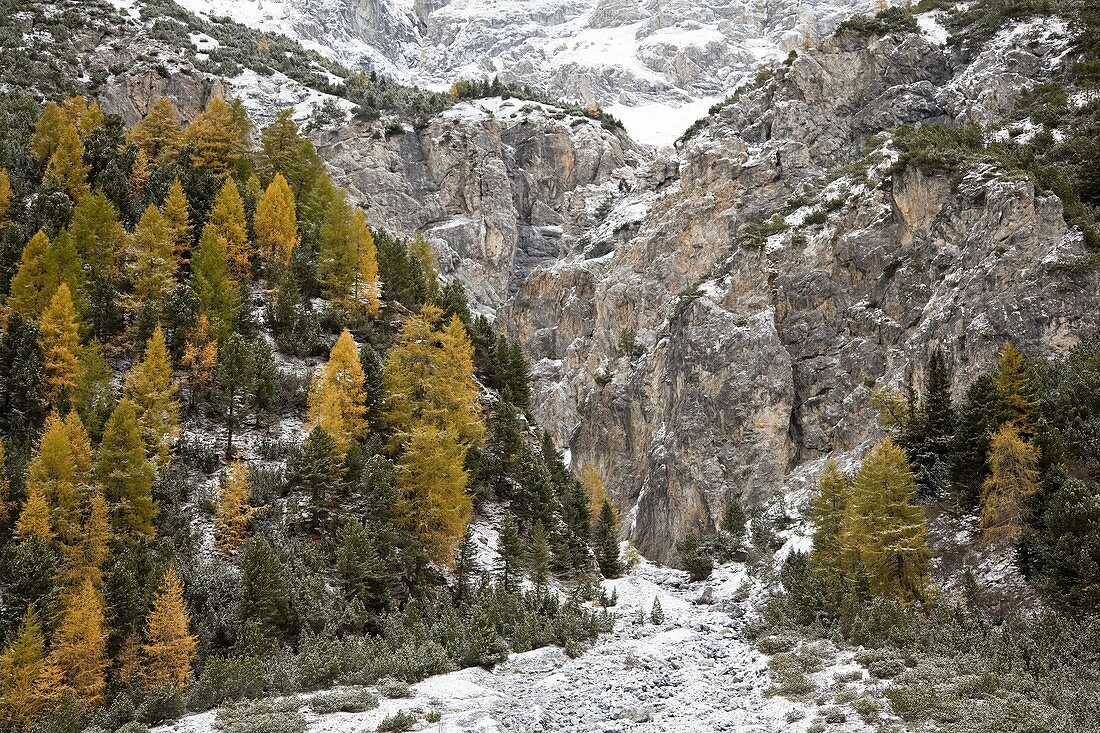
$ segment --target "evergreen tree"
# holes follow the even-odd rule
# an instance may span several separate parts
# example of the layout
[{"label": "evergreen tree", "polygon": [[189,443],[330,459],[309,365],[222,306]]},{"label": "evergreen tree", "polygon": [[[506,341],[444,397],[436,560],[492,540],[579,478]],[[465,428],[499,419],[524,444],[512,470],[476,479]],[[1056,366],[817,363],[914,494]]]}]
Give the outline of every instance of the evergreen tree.
[{"label": "evergreen tree", "polygon": [[906,428],[901,441],[917,473],[919,496],[927,499],[939,494],[949,486],[951,456],[956,430],[956,417],[951,395],[951,379],[941,350],[936,347],[929,360],[924,395],[914,419]]},{"label": "evergreen tree", "polygon": [[813,528],[813,552],[809,560],[816,570],[837,575],[841,574],[845,568],[841,545],[841,535],[852,490],[849,478],[841,472],[834,461],[829,459],[820,479],[818,490],[812,501],[807,519]]},{"label": "evergreen tree", "polygon": [[68,286],[62,283],[57,289],[42,315],[39,327],[39,345],[44,363],[45,379],[47,389],[46,398],[56,406],[66,407],[76,387],[79,374],[80,342],[78,318]]},{"label": "evergreen tree", "polygon": [[167,220],[156,206],[150,205],[145,210],[132,236],[128,256],[128,268],[132,289],[129,304],[132,313],[141,313],[143,309],[149,309],[156,314],[160,313],[174,288],[177,263],[173,251],[173,233]]},{"label": "evergreen tree", "polygon": [[37,329],[16,313],[8,318],[7,327],[0,336],[0,372],[5,378],[0,380],[0,426],[7,436],[30,440],[34,436],[45,417],[47,409],[44,384],[45,376]]},{"label": "evergreen tree", "polygon": [[283,571],[277,554],[269,542],[263,537],[252,537],[245,543],[240,563],[240,573],[241,581],[239,617],[241,623],[255,623],[262,629],[280,636],[292,634],[296,630],[297,620],[291,605]]},{"label": "evergreen tree", "polygon": [[1029,500],[1039,489],[1039,450],[1023,440],[1015,423],[1007,423],[991,437],[989,459],[991,471],[982,486],[982,504],[981,515],[984,539],[990,543],[1013,544],[1020,540],[1030,523]]},{"label": "evergreen tree", "polygon": [[152,161],[163,163],[174,158],[180,150],[181,134],[175,108],[169,100],[162,97],[154,101],[147,114],[132,126],[127,136],[127,142],[135,145]]},{"label": "evergreen tree", "polygon": [[18,629],[0,658],[0,728],[13,731],[27,728],[35,721],[52,691],[45,689],[45,640],[41,625],[33,606],[28,606]]},{"label": "evergreen tree", "polygon": [[991,375],[986,374],[978,377],[968,389],[966,398],[958,414],[957,429],[952,453],[951,472],[953,482],[964,503],[971,506],[978,504],[981,486],[988,474],[987,457],[990,437],[1006,419],[1007,411]]},{"label": "evergreen tree", "polygon": [[623,570],[620,554],[618,535],[618,522],[614,511],[609,501],[605,500],[601,506],[594,534],[596,560],[604,577],[611,579],[621,577]]},{"label": "evergreen tree", "polygon": [[473,530],[472,523],[467,525],[461,541],[455,554],[454,563],[455,586],[454,597],[456,604],[461,604],[470,598],[474,585],[474,581],[481,570],[478,566],[473,538]]},{"label": "evergreen tree", "polygon": [[171,185],[162,205],[162,211],[169,231],[172,244],[172,251],[178,266],[186,266],[190,261],[193,241],[189,204],[178,175]]},{"label": "evergreen tree", "polygon": [[515,591],[519,586],[523,570],[524,549],[517,525],[511,513],[506,512],[499,528],[498,545],[498,570],[500,574],[501,584],[506,591]]},{"label": "evergreen tree", "polygon": [[149,457],[156,466],[164,467],[170,460],[169,448],[172,443],[180,434],[179,417],[180,406],[177,397],[178,386],[172,382],[172,368],[163,330],[158,325],[147,343],[142,361],[135,365],[126,377],[123,394],[133,405]]},{"label": "evergreen tree", "polygon": [[245,136],[240,123],[229,104],[219,97],[212,97],[204,110],[184,131],[183,140],[191,145],[191,162],[194,167],[208,172],[218,177],[226,176],[238,166],[245,151]]},{"label": "evergreen tree", "polygon": [[338,443],[323,427],[318,426],[313,428],[299,450],[293,452],[288,460],[286,476],[289,490],[309,491],[308,527],[311,531],[318,532],[333,528],[340,512],[339,495],[344,468]]},{"label": "evergreen tree", "polygon": [[409,245],[409,253],[411,257],[419,266],[419,271],[423,280],[423,286],[426,300],[432,300],[436,298],[439,292],[439,277],[435,262],[435,256],[430,244],[427,239],[421,231],[417,231]]},{"label": "evergreen tree", "polygon": [[259,255],[270,273],[279,273],[290,264],[292,251],[299,241],[295,201],[293,193],[286,179],[277,172],[257,205],[254,217],[254,228]]},{"label": "evergreen tree", "polygon": [[225,455],[229,458],[234,456],[233,440],[235,433],[245,421],[253,406],[251,390],[255,376],[248,343],[238,334],[234,333],[228,339],[218,353],[218,363],[215,373],[213,389],[213,401],[227,432]]},{"label": "evergreen tree", "polygon": [[467,476],[464,466],[465,448],[453,433],[445,432],[428,423],[413,428],[404,452],[398,462],[397,481],[402,497],[399,507],[402,522],[417,537],[433,559],[439,562],[450,562],[454,556],[454,549],[470,519],[473,504],[466,492]]},{"label": "evergreen tree", "polygon": [[75,127],[67,124],[63,129],[46,168],[44,183],[52,184],[69,195],[73,201],[78,202],[90,194],[90,189],[87,182],[89,170],[84,161],[84,146]]},{"label": "evergreen tree", "polygon": [[261,155],[266,171],[272,174],[280,174],[287,180],[296,199],[300,200],[308,194],[319,179],[326,175],[320,157],[309,139],[300,135],[298,126],[293,119],[294,109],[282,110],[270,125],[264,129],[261,139]]},{"label": "evergreen tree", "polygon": [[1100,585],[1096,581],[1100,567],[1100,493],[1095,486],[1075,478],[1070,478],[1063,481],[1054,493],[1043,516],[1043,587],[1049,600],[1059,607],[1072,610],[1092,611],[1100,606]]},{"label": "evergreen tree", "polygon": [[239,459],[230,463],[222,482],[215,518],[215,547],[224,554],[233,555],[239,550],[245,538],[252,520],[259,511],[250,505],[251,490],[249,481],[247,464]]},{"label": "evergreen tree", "polygon": [[367,435],[365,377],[359,357],[359,352],[349,331],[345,329],[330,352],[328,363],[314,376],[308,399],[308,419],[311,426],[323,428],[335,441],[340,451],[345,453],[355,441],[363,439]]},{"label": "evergreen tree", "polygon": [[134,405],[128,398],[120,401],[106,424],[96,466],[96,477],[113,509],[114,533],[119,536],[152,537],[154,533],[153,520],[156,510],[151,491],[154,477],[153,467],[147,459]]},{"label": "evergreen tree", "polygon": [[59,625],[53,636],[48,665],[57,671],[60,681],[56,694],[68,694],[81,704],[92,706],[101,702],[106,688],[107,650],[107,631],[104,618],[104,604],[102,596],[90,582],[86,582],[71,592],[65,602],[65,610]]},{"label": "evergreen tree", "polygon": [[11,527],[14,509],[11,491],[11,483],[9,479],[9,469],[4,442],[0,439],[0,536],[6,533]]},{"label": "evergreen tree", "polygon": [[203,313],[207,316],[211,333],[220,344],[229,336],[234,324],[238,298],[236,282],[230,277],[228,257],[224,242],[212,227],[206,226],[203,231],[199,246],[192,260],[192,286],[201,301]]},{"label": "evergreen tree", "polygon": [[196,657],[197,640],[190,632],[190,615],[184,601],[183,587],[178,575],[173,567],[169,567],[153,600],[142,650],[144,687],[151,691],[167,688],[182,689],[190,682],[191,669]]},{"label": "evergreen tree", "polygon": [[[236,279],[243,282],[248,279],[250,272],[247,222],[243,201],[233,178],[229,176],[215,198],[207,220],[206,227],[211,229],[223,243],[231,274]],[[202,235],[206,236],[206,228]]]},{"label": "evergreen tree", "polygon": [[548,587],[550,571],[551,551],[548,537],[542,521],[536,521],[533,527],[531,535],[531,546],[529,556],[529,565],[536,590],[545,591]]},{"label": "evergreen tree", "polygon": [[924,601],[925,587],[930,571],[930,554],[927,544],[927,526],[922,510],[915,503],[916,483],[903,450],[888,438],[869,453],[852,481],[851,495],[840,537],[840,549],[846,571],[866,573],[871,592],[880,595],[893,596],[908,601]]},{"label": "evergreen tree", "polygon": [[665,621],[665,616],[659,598],[655,597],[652,604],[649,619],[652,624],[657,625],[662,625]]},{"label": "evergreen tree", "polygon": [[79,374],[73,395],[70,401],[85,426],[96,436],[101,435],[103,426],[114,406],[115,400],[111,381],[112,371],[99,343],[93,342],[81,348]]}]

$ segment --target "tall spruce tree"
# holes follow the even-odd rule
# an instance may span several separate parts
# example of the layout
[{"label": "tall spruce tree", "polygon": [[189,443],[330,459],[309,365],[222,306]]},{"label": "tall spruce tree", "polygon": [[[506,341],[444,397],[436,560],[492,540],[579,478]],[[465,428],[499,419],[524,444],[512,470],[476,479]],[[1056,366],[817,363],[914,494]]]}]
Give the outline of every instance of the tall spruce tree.
[{"label": "tall spruce tree", "polygon": [[618,532],[618,521],[614,511],[609,501],[605,500],[601,506],[594,533],[595,553],[597,562],[604,577],[611,579],[621,577],[623,570],[620,554]]}]

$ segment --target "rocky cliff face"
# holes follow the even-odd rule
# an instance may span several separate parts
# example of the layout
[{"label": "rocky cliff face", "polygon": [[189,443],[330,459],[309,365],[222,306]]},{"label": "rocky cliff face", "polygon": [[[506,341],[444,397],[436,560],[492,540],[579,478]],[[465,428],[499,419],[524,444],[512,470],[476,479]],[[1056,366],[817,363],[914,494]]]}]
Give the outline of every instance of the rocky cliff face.
[{"label": "rocky cliff face", "polygon": [[792,472],[826,454],[856,450],[879,433],[867,405],[872,389],[916,379],[933,347],[943,346],[962,386],[989,364],[1006,339],[1042,352],[1060,352],[1097,323],[1097,274],[1074,267],[1086,254],[1079,234],[1066,225],[1059,200],[988,164],[956,177],[897,165],[898,152],[887,132],[900,125],[998,119],[1012,105],[1022,72],[1034,80],[1053,67],[1063,48],[1056,29],[1036,26],[1012,31],[1027,36],[1006,63],[964,58],[920,34],[865,39],[845,34],[777,69],[775,77],[721,111],[673,157],[648,154],[593,124],[553,120],[553,112],[500,105],[449,113],[422,132],[365,144],[346,131],[324,141],[325,152],[380,220],[400,229],[425,228],[441,256],[444,272],[465,282],[474,300],[525,346],[536,378],[536,415],[571,449],[574,466],[595,465],[624,515],[627,533],[645,554],[669,561],[675,539],[688,531],[710,529],[729,501],[758,506],[780,493]]}]

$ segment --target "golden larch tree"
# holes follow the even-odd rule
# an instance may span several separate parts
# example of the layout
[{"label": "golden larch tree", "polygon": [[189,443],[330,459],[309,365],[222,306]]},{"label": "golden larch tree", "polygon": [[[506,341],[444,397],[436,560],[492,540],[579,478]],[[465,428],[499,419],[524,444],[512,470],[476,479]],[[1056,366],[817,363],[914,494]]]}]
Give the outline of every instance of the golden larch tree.
[{"label": "golden larch tree", "polygon": [[205,394],[211,386],[216,372],[218,352],[218,347],[210,328],[209,317],[201,313],[195,326],[188,335],[179,365],[188,371],[187,381],[190,404],[195,405],[199,396]]},{"label": "golden larch tree", "polygon": [[170,101],[163,97],[157,99],[144,117],[132,126],[127,136],[127,141],[137,146],[147,157],[151,161],[162,163],[176,156],[180,148],[181,131],[175,108]]},{"label": "golden larch tree", "polygon": [[44,166],[54,154],[67,123],[58,104],[49,101],[45,106],[37,122],[30,143],[31,157],[38,166]]},{"label": "golden larch tree", "polygon": [[162,307],[176,286],[175,278],[177,263],[174,251],[173,232],[167,219],[154,204],[145,209],[130,239],[127,262],[132,290],[128,303],[130,311],[136,314],[149,305],[158,310]]},{"label": "golden larch tree", "polygon": [[64,420],[64,427],[68,439],[72,457],[74,482],[78,489],[83,492],[89,488],[93,482],[94,461],[90,438],[82,420],[76,410],[70,410]]},{"label": "golden larch tree", "polygon": [[103,278],[112,279],[121,277],[125,255],[128,248],[128,235],[120,222],[117,210],[102,192],[96,192],[77,204],[69,230],[73,238],[77,253],[90,270],[89,277],[95,279]]},{"label": "golden larch tree", "polygon": [[69,287],[63,282],[57,289],[42,315],[39,325],[39,336],[38,343],[42,353],[47,389],[46,398],[55,405],[66,406],[76,387],[80,369],[81,344],[79,331],[80,325]]},{"label": "golden larch tree", "polygon": [[186,142],[193,144],[192,164],[217,176],[226,176],[232,171],[245,151],[245,138],[240,122],[232,107],[221,98],[212,97],[205,109],[184,131],[183,138]]},{"label": "golden larch tree", "polygon": [[257,204],[254,219],[254,229],[258,251],[262,260],[272,273],[277,273],[290,264],[292,252],[299,240],[295,201],[293,193],[286,179],[277,172]]},{"label": "golden larch tree", "polygon": [[155,533],[153,521],[157,510],[151,494],[155,471],[147,456],[133,403],[124,397],[115,408],[105,425],[96,465],[96,479],[103,488],[112,509],[112,529],[115,535],[152,538]]},{"label": "golden larch tree", "polygon": [[183,596],[183,587],[178,575],[173,567],[169,567],[153,600],[147,623],[144,643],[141,648],[143,685],[147,692],[167,688],[184,689],[190,681],[192,665],[196,656],[197,640],[190,632],[190,617]]},{"label": "golden larch tree", "polygon": [[380,309],[377,256],[372,234],[362,211],[351,205],[345,192],[338,191],[333,201],[325,210],[320,235],[317,270],[324,294],[349,309],[359,310],[371,315],[378,313]]},{"label": "golden larch tree", "polygon": [[260,509],[250,506],[251,492],[247,464],[240,460],[234,460],[227,469],[221,488],[215,518],[215,546],[222,554],[233,555],[239,550],[247,534],[249,526]]},{"label": "golden larch tree", "polygon": [[89,195],[90,191],[87,180],[89,169],[84,162],[84,146],[80,138],[76,127],[70,124],[65,126],[47,166],[44,180],[55,185],[66,193],[75,201],[80,201]]},{"label": "golden larch tree", "polygon": [[191,250],[193,244],[189,208],[189,203],[179,178],[176,176],[163,203],[162,210],[170,230],[171,234],[173,252],[179,266],[183,266],[189,263]]},{"label": "golden larch tree", "polygon": [[78,587],[87,581],[97,588],[102,588],[104,565],[109,554],[110,538],[110,510],[102,491],[96,488],[88,502],[88,515],[83,525],[83,534],[78,544],[65,548],[65,557],[67,580],[70,586]]},{"label": "golden larch tree", "polygon": [[50,526],[65,545],[77,544],[81,535],[81,500],[75,480],[75,469],[70,441],[64,422],[55,411],[48,416],[42,437],[29,464],[26,479],[28,496],[44,495],[50,508]]},{"label": "golden larch tree", "polygon": [[841,536],[852,489],[849,477],[840,471],[834,460],[830,459],[821,475],[817,492],[814,496],[807,516],[813,529],[813,550],[810,561],[815,569],[833,574],[841,574],[844,569],[843,556],[841,550]]},{"label": "golden larch tree", "polygon": [[127,374],[124,384],[123,393],[133,404],[141,431],[150,459],[158,466],[165,466],[170,458],[170,446],[180,433],[179,421],[180,405],[177,397],[178,387],[172,380],[172,367],[163,329],[158,325],[147,342],[143,359]]},{"label": "golden larch tree", "polygon": [[206,224],[219,238],[224,244],[228,263],[233,277],[241,281],[247,280],[250,274],[247,222],[243,202],[235,181],[229,177],[215,198]]},{"label": "golden larch tree", "polygon": [[991,544],[1014,544],[1026,533],[1030,517],[1029,500],[1039,490],[1039,450],[1030,443],[1023,440],[1017,424],[1009,423],[1004,425],[991,436],[989,456],[990,474],[982,484],[981,499],[981,516],[984,540]]},{"label": "golden larch tree", "polygon": [[53,635],[48,664],[56,670],[60,678],[59,695],[69,694],[81,705],[93,706],[101,702],[106,687],[107,649],[107,632],[104,615],[104,604],[102,594],[89,582],[85,581],[80,586],[69,591],[65,600],[65,609],[58,627]]},{"label": "golden larch tree", "polygon": [[466,492],[467,476],[464,466],[466,449],[452,432],[440,430],[432,424],[425,423],[414,428],[410,435],[404,452],[398,462],[397,481],[401,496],[398,507],[401,522],[417,536],[435,561],[448,563],[453,560],[455,548],[467,527],[472,511],[472,501]]},{"label": "golden larch tree", "polygon": [[41,624],[33,607],[28,605],[18,629],[0,658],[0,729],[14,731],[26,728],[34,721],[48,700],[48,694],[44,687],[45,655],[45,639]]},{"label": "golden larch tree", "polygon": [[9,313],[18,313],[31,321],[39,317],[48,304],[54,292],[51,283],[53,278],[50,257],[50,240],[44,232],[39,231],[24,245],[19,268],[11,281],[6,306]]},{"label": "golden larch tree", "polygon": [[345,329],[331,350],[328,363],[317,372],[312,382],[308,398],[308,419],[310,428],[320,427],[330,434],[341,451],[345,452],[353,441],[364,438],[367,434],[365,376],[355,342],[349,331]]},{"label": "golden larch tree", "polygon": [[9,173],[7,169],[0,168],[0,227],[5,226],[9,223],[8,215],[10,210],[11,200],[11,185]]},{"label": "golden larch tree", "polygon": [[148,188],[148,184],[152,173],[152,169],[150,161],[147,155],[143,149],[139,148],[135,155],[135,159],[131,167],[129,182],[134,199],[140,201],[144,200]]},{"label": "golden larch tree", "polygon": [[14,536],[21,541],[36,538],[46,542],[51,542],[54,538],[50,517],[50,507],[48,498],[42,489],[34,488],[29,488],[23,505],[14,529]]}]

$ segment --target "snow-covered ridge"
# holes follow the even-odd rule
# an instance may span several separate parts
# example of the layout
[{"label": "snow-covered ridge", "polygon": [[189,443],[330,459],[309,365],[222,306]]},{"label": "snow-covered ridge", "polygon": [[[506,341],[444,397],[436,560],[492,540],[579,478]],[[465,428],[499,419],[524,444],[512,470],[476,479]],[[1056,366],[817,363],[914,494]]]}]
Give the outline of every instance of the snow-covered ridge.
[{"label": "snow-covered ridge", "polygon": [[669,145],[715,101],[727,95],[764,64],[781,60],[792,50],[831,32],[839,22],[855,13],[874,10],[876,0],[732,0],[719,4],[688,0],[415,0],[178,0],[187,9],[208,17],[224,17],[270,32],[288,36],[351,67],[372,70],[427,88],[446,89],[458,78],[500,77],[505,81],[530,85],[557,97],[599,103],[624,120],[630,134],[642,143]]}]

